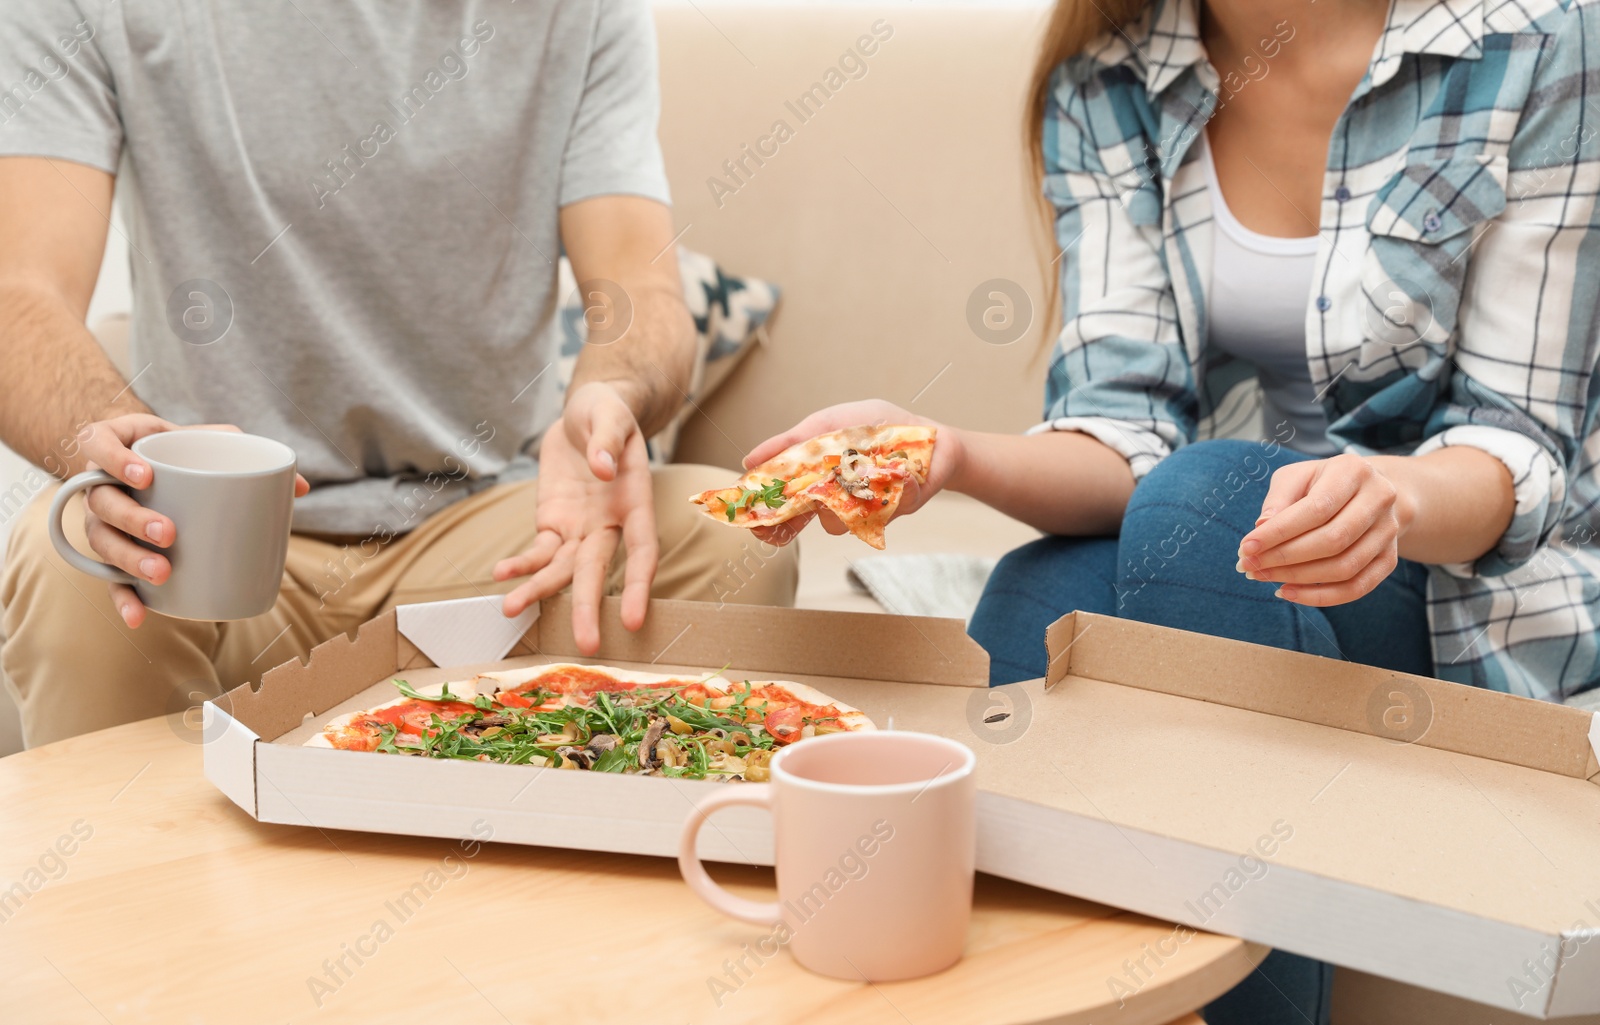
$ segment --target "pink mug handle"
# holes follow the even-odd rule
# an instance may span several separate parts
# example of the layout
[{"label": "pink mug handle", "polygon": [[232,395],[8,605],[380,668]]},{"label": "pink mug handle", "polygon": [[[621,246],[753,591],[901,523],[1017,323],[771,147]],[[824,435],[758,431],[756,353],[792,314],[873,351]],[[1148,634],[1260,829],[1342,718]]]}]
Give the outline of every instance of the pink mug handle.
[{"label": "pink mug handle", "polygon": [[758,925],[777,926],[782,920],[780,905],[776,902],[756,902],[737,897],[729,893],[710,878],[698,856],[697,843],[700,831],[714,811],[730,806],[741,805],[772,809],[771,785],[759,783],[739,783],[726,785],[696,802],[685,824],[681,838],[678,860],[681,874],[693,892],[715,909],[736,919]]}]

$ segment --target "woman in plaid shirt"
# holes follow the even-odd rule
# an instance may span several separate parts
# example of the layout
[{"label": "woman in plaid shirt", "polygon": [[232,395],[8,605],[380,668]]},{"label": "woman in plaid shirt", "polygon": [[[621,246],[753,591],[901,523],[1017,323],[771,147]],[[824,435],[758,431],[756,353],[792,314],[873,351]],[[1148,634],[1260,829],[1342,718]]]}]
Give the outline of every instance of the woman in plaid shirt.
[{"label": "woman in plaid shirt", "polygon": [[[971,624],[1000,683],[1044,675],[1044,626],[1079,608],[1558,701],[1600,682],[1600,563],[1590,543],[1600,520],[1596,438],[1600,157],[1600,75],[1587,58],[1600,50],[1600,6],[1583,0],[1455,1],[1058,0],[1035,76],[1028,135],[1058,254],[1061,327],[1047,381],[1045,422],[1019,437],[942,426],[928,483],[899,507],[907,514],[943,486],[970,494],[1048,534],[1002,559]],[[1280,954],[1207,1011],[1207,1021],[1326,1021],[1331,971],[1306,959]],[[864,422],[927,422],[884,402],[825,409],[749,454],[748,466],[821,431]],[[1255,441],[1210,440],[1255,405],[1266,411]]]}]

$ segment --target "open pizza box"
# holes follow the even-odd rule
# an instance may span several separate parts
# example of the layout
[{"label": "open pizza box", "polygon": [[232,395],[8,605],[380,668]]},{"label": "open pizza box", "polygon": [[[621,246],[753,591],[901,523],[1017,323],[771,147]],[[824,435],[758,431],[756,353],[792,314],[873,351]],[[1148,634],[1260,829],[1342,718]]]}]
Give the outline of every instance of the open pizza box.
[{"label": "open pizza box", "polygon": [[[1047,678],[987,690],[987,658],[955,620],[654,601],[645,629],[627,633],[608,598],[600,653],[578,657],[563,596],[509,622],[487,598],[401,607],[315,649],[308,663],[290,662],[206,705],[205,775],[259,821],[445,837],[482,836],[486,824],[497,841],[672,857],[690,802],[720,783],[379,755],[302,746],[331,717],[392,700],[396,675],[419,687],[493,670],[564,660],[655,671],[708,671],[727,665],[727,677],[802,681],[863,710],[882,728],[921,730],[965,741],[979,756],[979,870],[1178,923],[1175,941],[1117,982],[1129,994],[1181,948],[1182,926],[1224,933],[1540,1018],[1600,1012],[1600,727],[1589,712],[1351,664],[1078,612],[1049,628]],[[718,814],[700,842],[706,859],[770,864],[771,828],[763,813],[737,807]]]}]

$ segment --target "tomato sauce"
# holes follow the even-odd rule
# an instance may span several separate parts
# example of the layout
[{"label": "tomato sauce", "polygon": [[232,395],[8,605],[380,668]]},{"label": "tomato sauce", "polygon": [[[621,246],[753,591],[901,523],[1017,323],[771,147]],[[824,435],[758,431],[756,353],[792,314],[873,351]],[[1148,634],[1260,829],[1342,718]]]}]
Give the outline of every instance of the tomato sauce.
[{"label": "tomato sauce", "polygon": [[414,700],[377,710],[362,717],[364,722],[377,726],[396,725],[401,733],[421,736],[431,723],[431,717],[435,714],[446,720],[454,718],[462,714],[478,711],[474,705],[463,702],[426,702]]},{"label": "tomato sauce", "polygon": [[799,700],[785,688],[772,686],[758,686],[751,689],[751,697],[768,702],[763,711],[763,725],[778,744],[787,744],[799,739],[804,725],[820,720],[838,719],[841,713],[834,704],[819,705]]}]

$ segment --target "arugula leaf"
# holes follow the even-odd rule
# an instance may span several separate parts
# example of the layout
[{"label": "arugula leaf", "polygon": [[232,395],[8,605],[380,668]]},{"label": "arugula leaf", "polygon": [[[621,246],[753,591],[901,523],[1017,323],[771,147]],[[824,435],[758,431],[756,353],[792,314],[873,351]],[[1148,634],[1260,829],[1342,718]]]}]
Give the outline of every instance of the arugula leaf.
[{"label": "arugula leaf", "polygon": [[600,733],[610,733],[625,739],[636,730],[642,734],[643,726],[638,723],[639,713],[636,708],[619,706],[606,692],[600,691],[595,694],[596,707],[592,710],[598,722],[588,730],[589,734]]},{"label": "arugula leaf", "polygon": [[377,748],[378,751],[389,753],[404,753],[404,751],[396,745],[395,739],[399,731],[398,724],[387,723],[380,726],[380,737]]},{"label": "arugula leaf", "polygon": [[789,482],[775,478],[767,486],[757,489],[739,488],[739,494],[731,503],[724,499],[725,510],[729,522],[733,522],[738,508],[750,509],[757,501],[773,509],[781,508],[785,503],[784,490]]},{"label": "arugula leaf", "polygon": [[723,716],[712,710],[673,696],[663,700],[660,704],[662,711],[669,713],[681,720],[697,731],[701,731],[719,728],[730,733],[737,732],[748,732],[748,728],[742,723]]},{"label": "arugula leaf", "polygon": [[689,755],[691,774],[693,778],[702,779],[707,775],[710,769],[710,757],[703,743],[691,743],[683,745]]},{"label": "arugula leaf", "polygon": [[450,692],[448,683],[445,684],[440,695],[435,696],[422,694],[410,686],[405,680],[395,679],[391,681],[402,696],[411,699],[432,702],[457,702],[463,699]]},{"label": "arugula leaf", "polygon": [[741,489],[746,497],[746,506],[752,505],[757,501],[761,502],[770,508],[781,508],[785,502],[784,490],[788,482],[784,480],[775,478],[764,488],[756,490]]},{"label": "arugula leaf", "polygon": [[637,745],[626,745],[620,744],[598,756],[592,766],[591,771],[601,772],[622,773],[633,763]]}]

